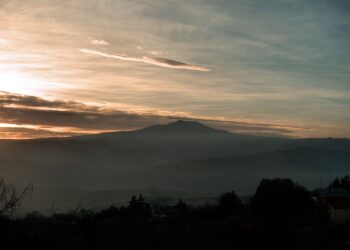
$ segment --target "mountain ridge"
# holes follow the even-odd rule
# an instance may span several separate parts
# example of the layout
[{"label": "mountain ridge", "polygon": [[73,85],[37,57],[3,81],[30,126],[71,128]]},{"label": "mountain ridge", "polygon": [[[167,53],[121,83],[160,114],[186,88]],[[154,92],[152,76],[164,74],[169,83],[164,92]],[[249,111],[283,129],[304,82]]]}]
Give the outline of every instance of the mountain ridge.
[{"label": "mountain ridge", "polygon": [[138,129],[133,130],[117,131],[107,132],[92,134],[86,134],[74,136],[64,137],[50,137],[44,138],[22,139],[0,139],[0,143],[8,142],[13,143],[20,141],[42,141],[55,140],[59,141],[61,140],[92,139],[105,139],[126,136],[133,134],[138,135],[172,134],[176,135],[183,134],[211,134],[232,135],[238,137],[245,138],[260,139],[272,139],[289,140],[292,142],[296,141],[301,143],[303,142],[312,143],[316,144],[326,142],[340,142],[344,144],[348,143],[350,140],[349,138],[321,137],[320,138],[314,137],[298,138],[278,136],[274,136],[258,135],[242,133],[237,133],[225,130],[213,128],[197,121],[193,120],[183,120],[181,119],[174,122],[169,123],[165,124],[157,124]]}]

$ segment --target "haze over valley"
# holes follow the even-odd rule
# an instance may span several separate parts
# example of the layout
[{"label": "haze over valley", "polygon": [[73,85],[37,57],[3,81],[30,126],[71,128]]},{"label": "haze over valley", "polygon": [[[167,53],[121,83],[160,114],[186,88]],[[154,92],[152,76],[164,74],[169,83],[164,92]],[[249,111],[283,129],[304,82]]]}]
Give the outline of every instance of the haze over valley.
[{"label": "haze over valley", "polygon": [[234,190],[242,196],[253,194],[262,178],[288,177],[311,189],[328,185],[332,178],[346,174],[350,163],[350,140],[329,138],[317,139],[296,139],[256,136],[232,133],[222,130],[214,129],[195,121],[184,121],[180,120],[169,124],[156,125],[139,130],[64,138],[0,141],[0,168],[3,178],[19,186],[24,186],[29,183],[34,184],[35,190],[23,205],[25,209],[35,209],[44,211],[55,205],[59,209],[69,209],[81,203],[88,208],[100,208],[111,203],[126,202],[133,193],[146,193],[152,199],[175,200],[182,195],[190,200],[196,198],[196,202],[204,202],[226,190]]}]

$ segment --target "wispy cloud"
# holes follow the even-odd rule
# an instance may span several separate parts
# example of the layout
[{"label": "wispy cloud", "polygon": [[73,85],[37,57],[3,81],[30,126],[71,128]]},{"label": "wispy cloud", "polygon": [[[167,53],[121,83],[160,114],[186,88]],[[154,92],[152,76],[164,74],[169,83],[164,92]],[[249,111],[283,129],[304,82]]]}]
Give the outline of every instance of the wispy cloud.
[{"label": "wispy cloud", "polygon": [[[183,112],[198,117],[217,117],[225,120],[273,123],[273,130],[277,123],[310,127],[314,129],[293,133],[298,136],[350,136],[350,131],[350,110],[349,68],[349,0],[331,1],[327,0],[295,1],[266,0],[262,11],[259,1],[226,0],[222,1],[187,1],[180,5],[175,1],[152,0],[130,1],[60,0],[0,0],[0,90],[65,100],[79,100],[91,103],[107,103],[117,109],[135,111],[142,110]],[[64,103],[59,107],[28,106],[17,100],[16,104],[4,104],[7,108],[25,106],[25,110],[11,110],[8,115],[20,115],[11,112],[19,111],[23,114],[33,110],[44,113],[43,109],[60,111],[77,110],[82,114],[81,109]],[[246,124],[240,129],[237,125],[233,128],[230,123],[230,131],[248,131]],[[129,120],[129,129],[134,128],[133,120]],[[257,131],[256,123],[249,131]],[[91,49],[82,53],[79,48]],[[212,73],[204,73],[208,68],[212,69]],[[116,129],[120,128],[119,123],[114,123]],[[197,68],[190,64],[198,64]]]},{"label": "wispy cloud", "polygon": [[177,61],[171,59],[161,58],[145,57],[147,56],[139,57],[133,57],[129,56],[126,54],[110,54],[94,50],[86,49],[81,49],[79,50],[83,53],[94,55],[120,60],[134,62],[139,62],[167,68],[176,69],[182,69],[196,71],[201,71],[205,72],[210,71],[210,69],[206,67],[189,64]]},{"label": "wispy cloud", "polygon": [[92,39],[91,44],[101,46],[105,46],[110,45],[110,43],[104,40],[95,40],[97,39],[93,40]]}]

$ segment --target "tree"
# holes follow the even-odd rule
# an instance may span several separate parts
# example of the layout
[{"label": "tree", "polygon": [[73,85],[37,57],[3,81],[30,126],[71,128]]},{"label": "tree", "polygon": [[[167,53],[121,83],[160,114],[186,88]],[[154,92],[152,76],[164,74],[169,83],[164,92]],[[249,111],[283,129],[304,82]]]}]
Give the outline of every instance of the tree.
[{"label": "tree", "polygon": [[178,211],[183,213],[188,211],[188,207],[186,203],[181,199],[179,199],[177,204],[175,206]]},{"label": "tree", "polygon": [[0,216],[2,215],[9,214],[13,214],[16,210],[18,206],[25,196],[28,193],[33,191],[33,185],[31,184],[26,187],[20,194],[17,194],[15,187],[12,185],[6,184],[4,180],[0,178]]},{"label": "tree", "polygon": [[347,190],[350,190],[350,177],[347,175],[343,176],[345,177],[338,179],[340,178],[337,178],[332,182],[331,183],[329,186],[329,188],[339,188]]},{"label": "tree", "polygon": [[242,203],[241,201],[234,191],[230,191],[232,192],[222,193],[218,200],[219,204],[219,207],[224,214],[226,214],[238,209],[242,207]]},{"label": "tree", "polygon": [[138,198],[136,198],[135,194],[131,199],[129,203],[129,206],[126,208],[127,212],[130,216],[137,217],[147,217],[151,216],[151,210],[150,205],[146,203],[144,197],[141,195],[140,194]]},{"label": "tree", "polygon": [[261,181],[252,200],[252,204],[254,212],[260,219],[266,223],[276,224],[291,223],[295,223],[303,221],[306,217],[308,210],[314,206],[310,195],[305,188],[296,184],[291,179],[272,179],[274,180],[265,179]]},{"label": "tree", "polygon": [[332,184],[331,182],[330,188],[338,188],[342,185],[341,184],[338,178],[336,178],[333,182]]}]

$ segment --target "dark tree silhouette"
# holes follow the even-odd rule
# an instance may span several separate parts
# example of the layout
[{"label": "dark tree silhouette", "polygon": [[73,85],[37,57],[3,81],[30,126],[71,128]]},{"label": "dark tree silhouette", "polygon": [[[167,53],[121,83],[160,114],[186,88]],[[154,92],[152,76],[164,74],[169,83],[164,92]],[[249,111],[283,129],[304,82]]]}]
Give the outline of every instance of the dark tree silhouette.
[{"label": "dark tree silhouette", "polygon": [[12,185],[4,183],[6,182],[2,179],[0,179],[0,215],[9,214],[13,214],[16,210],[16,209],[27,193],[32,192],[33,188],[33,185],[28,185],[21,193],[17,194],[15,187]]},{"label": "dark tree silhouette", "polygon": [[242,207],[242,203],[241,201],[234,191],[230,191],[232,192],[222,193],[218,200],[219,206],[219,207],[225,215],[226,214],[236,210]]},{"label": "dark tree silhouette", "polygon": [[188,207],[186,203],[181,199],[180,198],[178,202],[175,206],[179,212],[186,212],[188,211]]},{"label": "dark tree silhouette", "polygon": [[336,178],[329,186],[329,188],[339,188],[347,190],[350,190],[350,177],[347,175],[343,176],[345,177],[338,179],[340,178]]},{"label": "dark tree silhouette", "polygon": [[141,194],[137,199],[135,195],[134,195],[129,203],[129,205],[126,209],[128,215],[136,217],[147,217],[147,218],[151,216],[151,209],[150,205],[146,203],[144,198]]},{"label": "dark tree silhouette", "polygon": [[330,188],[339,188],[341,184],[338,178],[337,178],[330,184]]},{"label": "dark tree silhouette", "polygon": [[348,175],[345,175],[341,180],[341,186],[347,187],[350,186],[350,180]]},{"label": "dark tree silhouette", "polygon": [[308,212],[313,206],[313,202],[310,195],[305,188],[296,184],[291,179],[272,179],[274,180],[265,179],[261,181],[260,185],[257,189],[255,195],[252,200],[252,204],[254,212],[260,219],[266,223],[279,224],[284,224],[295,223],[303,221]]},{"label": "dark tree silhouette", "polygon": [[[288,212],[299,211],[305,212],[308,207],[308,194],[305,189],[288,180],[263,180],[253,200],[256,209],[263,209],[262,213],[242,204],[234,192],[222,194],[217,205],[188,206],[180,199],[176,205],[164,205],[158,204],[152,205],[153,217],[149,206],[143,196],[133,196],[127,206],[117,207],[113,206],[99,212],[82,212],[80,207],[67,213],[53,214],[49,216],[33,213],[22,218],[15,218],[0,216],[0,224],[1,246],[11,249],[23,249],[27,248],[42,249],[145,249],[175,249],[190,250],[194,249],[209,250],[215,249],[222,250],[238,249],[247,250],[255,249],[284,250],[297,250],[312,249],[317,250],[344,249],[346,239],[341,231],[330,234],[328,224],[317,222],[324,219],[319,206],[314,208],[317,223],[283,224],[264,224],[251,212],[254,211],[264,218],[270,219],[281,211],[283,216]],[[229,213],[224,214],[222,209],[228,209]],[[286,217],[280,216],[281,221],[286,221]]]}]

